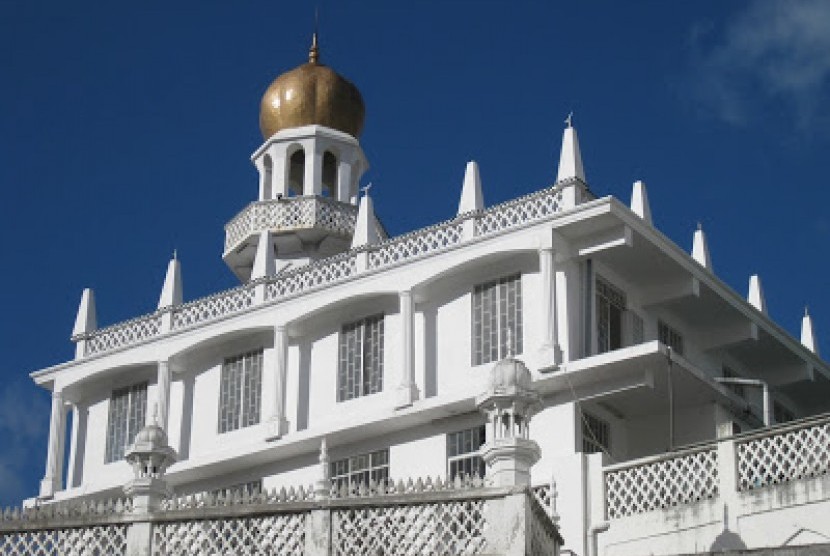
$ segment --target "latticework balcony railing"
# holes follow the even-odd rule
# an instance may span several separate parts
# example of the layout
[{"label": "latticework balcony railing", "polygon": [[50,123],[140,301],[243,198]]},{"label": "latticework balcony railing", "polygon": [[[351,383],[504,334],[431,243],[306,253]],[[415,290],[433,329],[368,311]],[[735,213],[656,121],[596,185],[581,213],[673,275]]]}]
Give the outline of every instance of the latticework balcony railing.
[{"label": "latticework balcony railing", "polygon": [[830,415],[824,415],[700,445],[691,449],[605,467],[603,471],[607,517],[613,519],[695,503],[729,494],[735,495],[786,483],[830,474]]},{"label": "latticework balcony railing", "polygon": [[275,232],[314,228],[318,228],[334,234],[349,236],[353,234],[358,210],[356,206],[317,196],[308,196],[304,197],[288,197],[277,200],[269,200],[253,202],[246,207],[226,225],[225,253],[237,248],[241,242],[265,230]]},{"label": "latticework balcony railing", "polygon": [[[492,207],[484,211],[469,213],[448,221],[387,240],[379,244],[342,253],[266,279],[266,294],[261,302],[268,303],[347,280],[359,274],[388,266],[413,262],[424,256],[444,251],[465,242],[539,222],[554,216],[563,210],[563,188],[572,183],[564,182],[551,187]],[[163,326],[162,311],[97,330],[85,336],[75,337],[74,341],[86,341],[84,355],[103,353],[139,343],[168,332],[206,324],[246,310],[256,305],[253,284],[248,284],[164,310],[172,314],[169,329]],[[252,203],[227,225],[226,250],[249,235],[267,228],[288,229],[311,226],[322,226],[331,232],[352,233],[357,209],[324,198],[310,197],[297,198]],[[357,258],[364,255],[367,261],[362,271],[358,269]],[[471,235],[465,237],[465,224],[472,221]],[[579,182],[585,195],[584,185]]]}]

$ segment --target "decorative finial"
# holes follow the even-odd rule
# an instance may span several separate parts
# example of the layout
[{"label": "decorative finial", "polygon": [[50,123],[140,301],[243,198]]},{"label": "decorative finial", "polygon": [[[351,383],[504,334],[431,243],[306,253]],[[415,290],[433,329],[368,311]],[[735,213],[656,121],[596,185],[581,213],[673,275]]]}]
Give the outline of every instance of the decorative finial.
[{"label": "decorative finial", "polygon": [[373,183],[371,182],[370,181],[367,185],[361,188],[360,188],[364,195],[367,196],[369,191],[373,186]]},{"label": "decorative finial", "polygon": [[316,29],[312,36],[312,44],[309,51],[309,63],[317,65],[319,61],[319,56],[318,37]]},{"label": "decorative finial", "polygon": [[573,126],[573,111],[571,111],[567,116],[564,121],[566,123],[566,127],[568,128],[572,128]]},{"label": "decorative finial", "polygon": [[810,316],[809,315],[808,305],[805,305],[804,310],[804,316],[806,317]]},{"label": "decorative finial", "polygon": [[697,230],[701,230],[703,229],[702,224],[699,220],[697,223]]},{"label": "decorative finial", "polygon": [[177,249],[174,248],[173,253],[173,257],[172,255],[173,260],[177,260]]}]

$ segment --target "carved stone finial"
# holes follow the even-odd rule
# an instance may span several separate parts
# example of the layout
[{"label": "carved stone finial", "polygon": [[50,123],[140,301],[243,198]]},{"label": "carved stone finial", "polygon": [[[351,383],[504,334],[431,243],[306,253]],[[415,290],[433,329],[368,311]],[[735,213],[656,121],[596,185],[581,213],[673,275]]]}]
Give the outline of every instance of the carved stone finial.
[{"label": "carved stone finial", "polygon": [[573,111],[570,111],[564,121],[566,123],[566,127],[568,128],[572,128],[573,126]]},{"label": "carved stone finial", "polygon": [[368,195],[369,191],[373,186],[373,183],[371,182],[370,181],[367,185],[359,189],[363,192],[364,195]]}]

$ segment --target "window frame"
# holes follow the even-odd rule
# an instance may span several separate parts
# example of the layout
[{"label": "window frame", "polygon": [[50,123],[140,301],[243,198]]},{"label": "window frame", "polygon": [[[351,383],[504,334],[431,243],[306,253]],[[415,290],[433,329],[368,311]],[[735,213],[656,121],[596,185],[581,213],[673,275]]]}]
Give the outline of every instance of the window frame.
[{"label": "window frame", "polygon": [[[218,416],[217,428],[218,434],[224,434],[259,424],[261,420],[262,374],[264,360],[264,350],[260,348],[224,358],[220,372],[220,383],[218,405]],[[230,378],[230,373],[238,371],[238,378]],[[238,370],[229,366],[238,363],[242,364]],[[238,407],[228,408],[228,404],[238,405]],[[234,388],[234,392],[227,391],[230,387]]]},{"label": "window frame", "polygon": [[[604,353],[624,347],[625,343],[624,333],[627,310],[627,298],[625,292],[598,274],[595,279],[595,293],[596,333],[597,353]],[[613,310],[618,310],[618,315],[616,319],[612,318]],[[616,323],[616,334],[611,330]],[[603,327],[609,329],[603,334]]]},{"label": "window frame", "polygon": [[384,381],[385,314],[378,313],[344,324],[341,328],[338,340],[337,402],[343,402],[382,392]]},{"label": "window frame", "polygon": [[523,352],[523,320],[522,273],[515,273],[474,285],[471,295],[471,365],[476,366],[500,360],[509,354],[518,355]]},{"label": "window frame", "polygon": [[331,484],[339,490],[347,485],[350,490],[361,485],[366,486],[370,480],[376,484],[389,479],[390,463],[389,447],[378,450],[349,456],[330,462],[329,467]]},{"label": "window frame", "polygon": [[[478,426],[451,432],[446,434],[447,450],[447,461],[446,476],[452,482],[457,475],[476,475],[480,478],[484,478],[486,474],[486,465],[481,455],[481,448],[486,442],[486,426],[483,424]],[[473,472],[467,472],[467,468],[477,470]],[[469,444],[464,436],[469,434]],[[458,467],[463,468],[460,474]],[[468,461],[471,465],[466,465]]]},{"label": "window frame", "polygon": [[[107,429],[104,463],[107,464],[123,460],[127,448],[134,443],[135,436],[146,424],[149,381],[145,381],[112,390],[109,399]],[[126,398],[126,404],[116,406],[117,401]],[[125,415],[115,416],[116,411]],[[126,430],[116,430],[115,427],[122,428]]]},{"label": "window frame", "polygon": [[672,348],[673,351],[679,355],[684,355],[684,339],[683,335],[679,330],[672,326],[662,319],[658,319],[657,327],[658,335],[658,340],[665,345]]},{"label": "window frame", "polygon": [[612,431],[610,422],[590,412],[584,411],[581,414],[581,420],[582,452],[586,454],[601,452],[610,454],[612,447]]}]

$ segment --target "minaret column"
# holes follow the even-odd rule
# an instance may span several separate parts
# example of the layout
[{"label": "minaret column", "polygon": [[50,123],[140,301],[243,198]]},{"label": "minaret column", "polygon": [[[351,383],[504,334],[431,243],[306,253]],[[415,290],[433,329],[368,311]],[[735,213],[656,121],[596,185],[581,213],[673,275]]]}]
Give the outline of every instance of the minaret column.
[{"label": "minaret column", "polygon": [[551,246],[544,246],[539,249],[539,262],[541,278],[541,297],[542,301],[541,328],[543,332],[543,342],[540,350],[543,364],[557,364],[561,362],[561,351],[558,338],[558,326],[556,288],[555,252]]},{"label": "minaret column", "polygon": [[346,156],[341,156],[340,160],[338,161],[336,199],[340,202],[347,203],[351,202],[352,179],[353,171],[353,167],[355,163],[354,159],[347,158]]},{"label": "minaret column", "polygon": [[63,395],[61,390],[54,390],[52,394],[52,401],[46,465],[45,473],[40,486],[40,498],[51,498],[55,492],[62,489],[62,457],[65,438],[65,426],[66,410],[64,403]]},{"label": "minaret column", "polygon": [[322,195],[322,166],[323,152],[319,150],[315,140],[304,142],[305,154],[305,159],[303,195]]},{"label": "minaret column", "polygon": [[[158,419],[157,424],[166,432],[168,431],[169,421],[170,396],[171,380],[171,371],[169,361],[165,360],[157,362],[157,405]],[[146,425],[153,424],[154,417],[149,411]]]},{"label": "minaret column", "polygon": [[263,381],[266,383],[270,382],[273,386],[269,397],[266,393],[266,405],[270,413],[267,424],[266,440],[277,440],[288,431],[288,424],[286,418],[285,395],[288,359],[288,349],[289,339],[286,325],[276,325],[274,329],[274,357],[271,365],[266,367],[266,372],[270,372],[272,376],[270,381]]},{"label": "minaret column", "polygon": [[412,293],[409,289],[399,292],[401,325],[400,337],[401,381],[397,389],[395,408],[397,409],[409,406],[418,398],[418,389],[415,382],[414,369],[414,311]]}]

